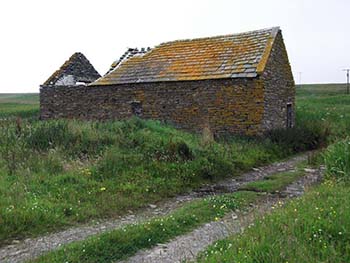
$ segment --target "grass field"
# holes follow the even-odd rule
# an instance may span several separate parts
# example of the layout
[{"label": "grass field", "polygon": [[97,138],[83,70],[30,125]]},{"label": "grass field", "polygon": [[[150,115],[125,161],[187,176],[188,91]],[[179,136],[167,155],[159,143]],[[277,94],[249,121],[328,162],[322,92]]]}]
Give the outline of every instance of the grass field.
[{"label": "grass field", "polygon": [[0,118],[4,118],[13,116],[26,117],[24,118],[32,117],[34,118],[38,116],[39,110],[39,95],[34,93],[32,94],[0,94]]},{"label": "grass field", "polygon": [[311,122],[316,123],[321,123],[322,126],[327,129],[330,134],[331,139],[335,140],[339,138],[342,138],[350,133],[350,95],[346,95],[346,86],[343,84],[323,84],[321,85],[305,85],[301,88],[297,86],[297,120],[301,123]]},{"label": "grass field", "polygon": [[[115,217],[129,210],[134,210],[150,203],[154,203],[197,187],[204,183],[240,173],[254,167],[282,159],[298,152],[332,143],[345,138],[350,128],[348,109],[350,98],[338,93],[344,89],[337,85],[328,88],[323,85],[304,86],[297,89],[297,127],[288,131],[277,131],[264,138],[243,138],[233,137],[218,141],[207,141],[199,135],[195,135],[180,131],[155,121],[145,121],[137,119],[117,122],[108,122],[52,121],[42,122],[38,121],[38,96],[33,94],[26,95],[0,94],[0,223],[0,243],[7,243],[12,239],[38,235],[95,219]],[[298,177],[299,173],[274,176],[262,182],[250,185],[250,190],[261,191],[274,191]],[[93,247],[105,246],[107,250],[111,236],[106,237],[105,242],[90,241]],[[127,247],[142,248],[153,244],[141,244],[145,235],[139,234],[138,246],[130,243]],[[199,219],[190,226],[183,226],[185,231],[208,219],[203,215],[198,215]],[[345,161],[338,170],[338,174],[350,165]],[[328,163],[335,163],[340,164],[337,158],[328,157]],[[329,156],[334,156],[339,150],[331,150]],[[73,244],[71,257],[80,256],[75,253]],[[345,191],[347,186],[336,184]],[[20,122],[16,121],[17,116],[23,117]],[[163,242],[164,238],[161,234],[158,241]],[[173,231],[171,235],[167,234],[166,238],[179,232]],[[329,172],[331,179],[335,172]],[[125,238],[117,233],[117,238]],[[212,260],[209,256],[204,260]]]},{"label": "grass field", "polygon": [[[206,141],[201,136],[179,131],[169,126],[162,125],[158,122],[135,119],[117,122],[87,122],[62,120],[39,122],[36,114],[29,110],[27,117],[18,122],[16,118],[18,113],[14,111],[1,121],[0,128],[1,143],[0,148],[0,243],[4,243],[14,238],[22,238],[41,234],[95,219],[119,216],[130,210],[134,210],[151,203],[157,202],[197,187],[204,183],[240,173],[253,167],[279,160],[296,152],[292,146],[273,142],[268,139],[237,138],[233,137],[225,141]],[[17,98],[13,95],[2,96],[4,108],[9,103],[32,107],[37,111],[37,104],[32,95],[19,95]],[[304,147],[305,141],[297,141]],[[29,102],[25,104],[26,96]]]},{"label": "grass field", "polygon": [[0,93],[0,104],[12,103],[17,104],[33,104],[38,106],[39,104],[39,94],[35,93],[27,93],[23,94],[13,93]]}]

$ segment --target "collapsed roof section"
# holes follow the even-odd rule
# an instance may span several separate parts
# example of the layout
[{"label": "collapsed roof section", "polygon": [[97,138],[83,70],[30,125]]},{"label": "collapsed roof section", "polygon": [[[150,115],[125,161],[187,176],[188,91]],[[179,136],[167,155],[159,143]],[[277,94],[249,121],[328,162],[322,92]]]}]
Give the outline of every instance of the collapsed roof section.
[{"label": "collapsed roof section", "polygon": [[81,53],[77,52],[72,55],[57,71],[53,73],[50,77],[42,86],[63,86],[86,85],[96,80],[101,76],[95,69],[86,57]]}]

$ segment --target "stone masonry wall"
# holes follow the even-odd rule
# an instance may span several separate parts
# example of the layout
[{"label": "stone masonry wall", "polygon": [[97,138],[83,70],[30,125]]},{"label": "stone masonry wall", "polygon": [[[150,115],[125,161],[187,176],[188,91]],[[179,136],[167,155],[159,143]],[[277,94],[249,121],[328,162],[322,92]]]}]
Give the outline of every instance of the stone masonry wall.
[{"label": "stone masonry wall", "polygon": [[200,132],[204,127],[209,128],[214,134],[227,133],[236,133],[254,135],[262,132],[261,124],[264,112],[263,105],[263,82],[257,78],[255,79],[228,79],[193,81],[127,84],[108,86],[89,86],[59,87],[42,86],[40,92],[40,101],[41,119],[71,118],[92,120],[123,119],[129,118],[135,114],[146,119],[155,119],[171,123],[176,127],[192,131]]},{"label": "stone masonry wall", "polygon": [[291,122],[293,127],[295,123],[295,85],[285,46],[283,40],[281,32],[280,31],[277,35],[272,48],[270,56],[268,59],[265,70],[262,76],[264,83],[264,116],[262,125],[264,130],[269,130],[279,128],[287,128],[287,104],[291,103]]}]

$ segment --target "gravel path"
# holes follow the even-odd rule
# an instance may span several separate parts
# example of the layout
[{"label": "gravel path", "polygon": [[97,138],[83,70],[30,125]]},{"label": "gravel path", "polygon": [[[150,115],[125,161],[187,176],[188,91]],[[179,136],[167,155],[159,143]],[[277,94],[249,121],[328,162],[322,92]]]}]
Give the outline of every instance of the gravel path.
[{"label": "gravel path", "polygon": [[224,238],[230,235],[241,233],[244,229],[246,227],[252,224],[257,217],[270,212],[272,208],[285,202],[287,198],[291,198],[299,196],[304,193],[305,188],[319,181],[323,170],[312,170],[310,169],[304,177],[289,186],[278,195],[270,195],[256,204],[252,205],[246,212],[237,213],[233,212],[225,216],[221,221],[208,223],[190,233],[177,237],[168,243],[159,245],[151,249],[138,252],[136,255],[123,262],[124,263],[155,263],[159,262],[166,263],[174,263],[187,261],[195,259],[199,252],[203,251],[208,246],[216,241]]},{"label": "gravel path", "polygon": [[294,170],[295,166],[300,162],[307,159],[307,154],[303,154],[292,158],[286,161],[276,163],[260,168],[255,168],[251,171],[234,178],[227,179],[211,185],[206,185],[197,190],[184,195],[181,195],[156,205],[150,204],[149,207],[140,210],[136,213],[131,212],[128,215],[118,218],[100,222],[93,222],[89,224],[77,227],[70,228],[66,230],[35,238],[30,238],[23,240],[15,240],[9,245],[0,248],[0,262],[22,262],[26,260],[34,258],[46,252],[57,248],[64,244],[73,242],[83,240],[90,236],[109,231],[127,224],[144,221],[153,217],[165,215],[187,202],[206,196],[223,193],[233,192],[243,185],[252,181],[260,180],[266,176],[279,172]]}]

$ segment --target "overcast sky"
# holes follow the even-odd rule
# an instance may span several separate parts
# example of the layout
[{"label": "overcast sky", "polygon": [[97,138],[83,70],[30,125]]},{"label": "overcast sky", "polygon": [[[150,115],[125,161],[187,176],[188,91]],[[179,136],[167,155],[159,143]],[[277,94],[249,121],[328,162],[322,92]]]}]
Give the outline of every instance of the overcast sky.
[{"label": "overcast sky", "polygon": [[180,39],[229,34],[275,26],[281,26],[296,83],[300,80],[298,72],[302,72],[301,78],[303,83],[321,83],[346,82],[345,74],[342,69],[350,66],[350,0],[197,0],[177,0],[173,1],[157,0],[132,1],[104,0],[93,1],[89,0],[1,0],[0,5],[0,92],[38,92],[40,85],[76,51],[82,52],[102,75],[107,72],[111,63],[122,55],[127,47],[151,47],[165,41]]}]

